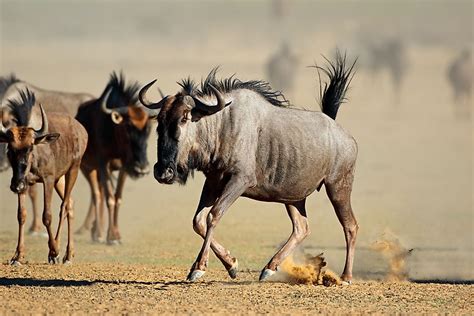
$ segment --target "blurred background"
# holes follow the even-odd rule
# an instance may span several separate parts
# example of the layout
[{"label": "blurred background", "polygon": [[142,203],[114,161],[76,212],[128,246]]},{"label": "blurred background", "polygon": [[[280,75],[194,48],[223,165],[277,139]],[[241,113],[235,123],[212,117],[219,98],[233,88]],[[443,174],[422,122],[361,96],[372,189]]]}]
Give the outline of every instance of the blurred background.
[{"label": "blurred background", "polygon": [[[73,1],[0,0],[0,76],[13,72],[21,79],[46,89],[101,94],[113,70],[122,70],[127,78],[144,84],[155,78],[166,95],[179,91],[176,81],[189,76],[199,81],[215,66],[221,66],[219,74],[224,77],[234,74],[242,80],[262,79],[270,81],[274,88],[282,90],[293,106],[318,111],[319,85],[315,69],[306,66],[325,64],[322,55],[331,58],[337,48],[346,52],[350,60],[358,57],[357,71],[348,94],[348,102],[341,107],[337,121],[355,137],[359,145],[359,156],[352,201],[360,226],[354,270],[356,278],[379,277],[387,267],[380,254],[373,251],[371,245],[390,232],[405,248],[415,248],[407,260],[411,278],[474,279],[473,241],[473,150],[472,102],[466,90],[472,89],[473,1],[439,1],[296,1]],[[185,186],[167,186],[158,184],[151,174],[142,179],[126,183],[120,222],[124,244],[116,247],[92,244],[89,236],[78,236],[76,262],[119,262],[190,266],[201,245],[201,238],[194,233],[191,223],[204,178],[200,173]],[[261,269],[292,230],[283,205],[258,202],[242,198],[232,206],[219,225],[216,235],[239,259],[242,269]],[[308,209],[312,233],[303,244],[308,253],[324,252],[331,269],[342,272],[344,245],[343,231],[323,190],[308,199]],[[0,174],[0,260],[5,263],[14,253],[17,232],[16,197],[9,190],[10,171]],[[73,193],[76,203],[76,228],[82,224],[89,204],[89,188],[81,175]],[[28,237],[26,241],[28,260],[45,262],[47,257],[47,239]],[[156,136],[153,131],[149,141],[149,162],[156,162]],[[222,268],[213,257],[211,266]],[[56,202],[54,212],[56,219],[60,208]],[[468,89],[462,87],[468,81]]]}]

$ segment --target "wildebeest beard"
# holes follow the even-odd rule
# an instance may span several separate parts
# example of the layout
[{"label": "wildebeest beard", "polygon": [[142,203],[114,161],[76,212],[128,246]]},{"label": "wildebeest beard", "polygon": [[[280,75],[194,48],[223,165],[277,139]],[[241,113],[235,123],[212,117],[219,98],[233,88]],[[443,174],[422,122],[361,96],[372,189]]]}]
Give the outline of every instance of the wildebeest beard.
[{"label": "wildebeest beard", "polygon": [[185,185],[190,174],[193,179],[194,177],[194,170],[199,169],[201,166],[201,162],[202,160],[197,153],[191,152],[188,157],[188,160],[186,165],[177,165],[177,179],[179,184],[184,185]]}]

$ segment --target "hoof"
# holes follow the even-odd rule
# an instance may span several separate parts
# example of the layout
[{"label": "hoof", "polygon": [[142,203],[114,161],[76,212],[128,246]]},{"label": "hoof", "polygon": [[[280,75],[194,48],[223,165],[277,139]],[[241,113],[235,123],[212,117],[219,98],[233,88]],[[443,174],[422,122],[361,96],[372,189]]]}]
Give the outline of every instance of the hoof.
[{"label": "hoof", "polygon": [[190,273],[187,278],[187,281],[194,282],[200,278],[205,274],[205,271],[199,270],[195,270],[191,272]]},{"label": "hoof", "polygon": [[63,264],[66,265],[72,265],[72,261],[68,259],[63,259]]},{"label": "hoof", "polygon": [[28,234],[33,237],[40,237],[47,238],[48,236],[48,234],[44,232],[36,231],[32,231],[30,230]]},{"label": "hoof", "polygon": [[120,245],[121,243],[121,241],[119,240],[107,240],[107,245],[113,246],[116,245]]},{"label": "hoof", "polygon": [[238,269],[238,263],[237,258],[234,263],[230,269],[228,271],[229,276],[233,279],[235,279],[237,277]]},{"label": "hoof", "polygon": [[90,231],[90,229],[83,226],[82,227],[77,230],[76,230],[75,234],[80,235],[84,234]]},{"label": "hoof", "polygon": [[16,267],[21,266],[23,265],[18,261],[19,260],[14,259],[13,258],[10,262],[11,267],[12,266],[18,266]]},{"label": "hoof", "polygon": [[264,281],[268,278],[276,273],[277,272],[270,269],[266,268],[261,272],[259,279],[259,281]]},{"label": "hoof", "polygon": [[49,256],[48,255],[48,260],[49,264],[59,264],[60,262],[59,255],[55,257]]},{"label": "hoof", "polygon": [[348,286],[352,284],[352,281],[350,280],[346,281],[342,281],[341,284],[341,285],[346,286]]},{"label": "hoof", "polygon": [[105,243],[105,240],[102,238],[92,238],[92,243],[101,244]]}]

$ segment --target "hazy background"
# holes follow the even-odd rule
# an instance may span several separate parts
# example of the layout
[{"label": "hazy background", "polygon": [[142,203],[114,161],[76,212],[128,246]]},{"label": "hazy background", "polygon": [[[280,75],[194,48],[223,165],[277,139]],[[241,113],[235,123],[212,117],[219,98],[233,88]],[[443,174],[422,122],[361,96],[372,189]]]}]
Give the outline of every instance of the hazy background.
[{"label": "hazy background", "polygon": [[[349,100],[341,109],[337,121],[354,135],[360,147],[352,201],[360,227],[355,263],[356,277],[362,277],[383,269],[384,265],[368,248],[387,229],[394,233],[407,248],[416,248],[409,260],[411,277],[458,278],[473,279],[473,182],[472,158],[473,132],[471,116],[472,104],[454,104],[446,73],[449,63],[465,48],[473,48],[473,1],[283,1],[284,15],[276,14],[273,1],[11,1],[0,0],[0,75],[15,72],[18,77],[43,88],[76,92],[90,92],[97,96],[103,91],[112,70],[123,70],[127,78],[145,83],[155,78],[163,91],[169,95],[179,90],[176,81],[189,76],[199,81],[212,67],[220,65],[222,77],[235,73],[239,79],[267,79],[264,65],[286,39],[297,59],[295,87],[286,94],[294,106],[319,111],[316,99],[318,86],[315,70],[306,66],[323,62],[321,55],[331,56],[336,46],[348,52],[349,56],[360,56],[360,64],[348,95]],[[89,236],[78,237],[76,262],[97,261],[144,262],[190,266],[202,242],[193,232],[191,224],[204,176],[198,174],[185,187],[160,185],[150,176],[126,184],[120,222],[124,245],[117,247],[89,244]],[[243,268],[260,269],[292,230],[283,205],[241,199],[224,215],[216,234],[239,259]],[[304,243],[310,252],[324,251],[332,268],[341,272],[345,237],[323,189],[307,200],[312,233]],[[373,76],[366,66],[369,61],[364,41],[382,42],[393,37],[404,44],[407,58],[406,73],[398,103],[386,70]],[[15,196],[8,189],[9,171],[0,175],[0,261],[5,262],[13,255],[17,232]],[[81,175],[75,189],[77,228],[82,222],[89,204],[89,189]],[[47,242],[29,237],[27,241],[27,257],[34,261],[46,261]],[[149,142],[149,159],[152,164],[156,161],[156,137],[154,131]]]}]

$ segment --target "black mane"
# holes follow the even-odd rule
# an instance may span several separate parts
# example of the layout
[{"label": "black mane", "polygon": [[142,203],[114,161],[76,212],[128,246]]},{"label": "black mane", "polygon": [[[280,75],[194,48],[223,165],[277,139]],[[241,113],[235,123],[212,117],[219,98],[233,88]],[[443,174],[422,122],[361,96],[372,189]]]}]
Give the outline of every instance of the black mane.
[{"label": "black mane", "polygon": [[16,77],[14,73],[12,73],[9,75],[4,77],[0,77],[0,99],[2,99],[5,93],[10,86],[15,83],[20,82],[20,80]]},{"label": "black mane", "polygon": [[18,126],[28,126],[30,120],[32,108],[35,104],[36,101],[34,93],[27,88],[24,90],[18,90],[20,99],[9,99],[7,105],[13,115],[13,119]]},{"label": "black mane", "polygon": [[[138,92],[140,88],[140,84],[136,81],[127,82],[122,71],[118,74],[114,71],[110,76],[109,83],[108,81],[107,87],[104,91],[104,94],[110,86],[112,90],[111,94],[118,94],[125,102],[125,104],[137,104],[138,100]],[[121,105],[114,105],[117,106],[123,106]]]},{"label": "black mane", "polygon": [[185,79],[178,83],[182,87],[184,92],[190,95],[205,96],[210,96],[214,95],[210,86],[211,85],[218,89],[220,92],[225,93],[240,89],[247,89],[258,93],[274,106],[285,107],[289,106],[289,103],[281,91],[274,91],[267,82],[258,80],[242,81],[232,75],[231,77],[223,79],[217,79],[216,75],[218,68],[218,67],[212,69],[204,81],[201,81],[199,89],[196,83],[189,78]]}]

